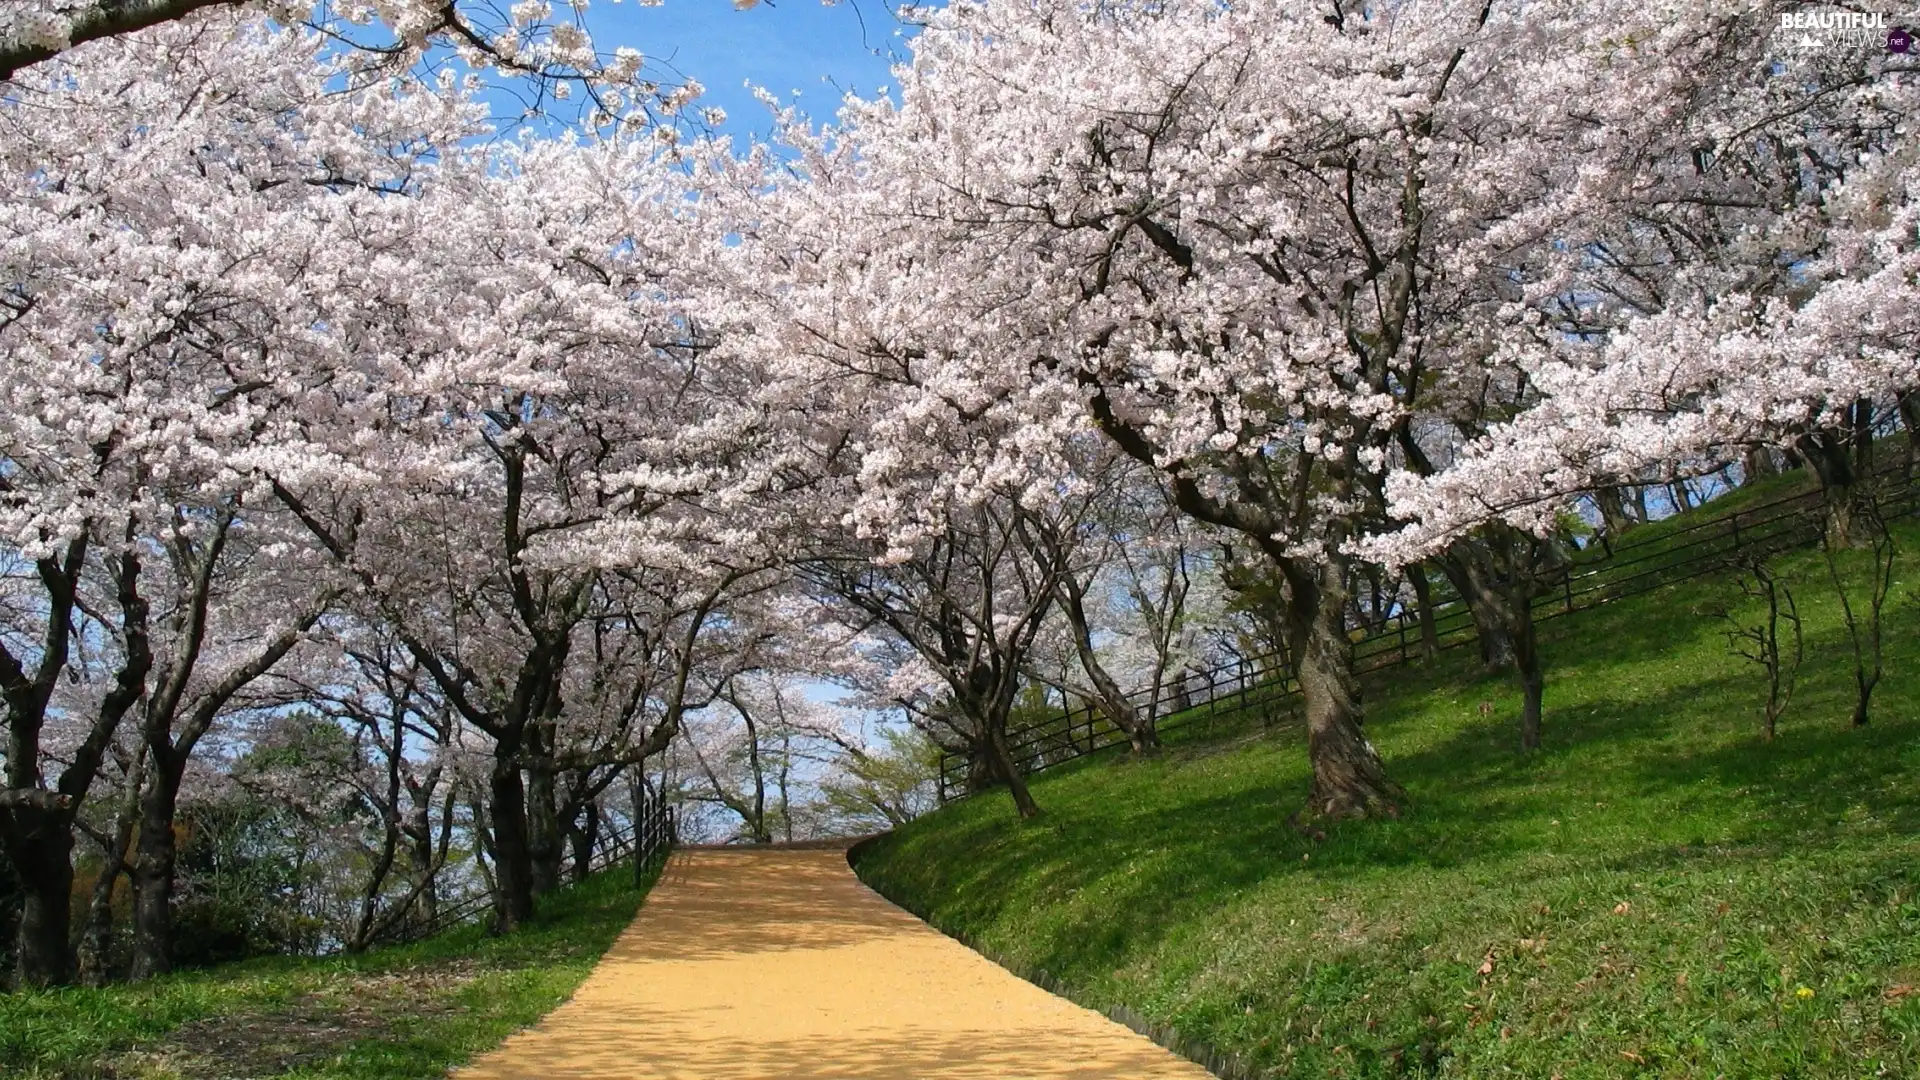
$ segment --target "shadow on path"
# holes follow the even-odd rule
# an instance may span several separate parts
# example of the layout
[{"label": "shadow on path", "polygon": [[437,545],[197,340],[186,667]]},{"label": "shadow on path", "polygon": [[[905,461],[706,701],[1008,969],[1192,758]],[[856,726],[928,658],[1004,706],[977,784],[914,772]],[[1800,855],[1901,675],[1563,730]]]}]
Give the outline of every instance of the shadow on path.
[{"label": "shadow on path", "polygon": [[914,1080],[943,1077],[955,1080],[1143,1080],[1204,1078],[1209,1074],[1120,1025],[1022,981],[874,894],[855,878],[841,849],[700,849],[676,853],[637,918],[570,1002],[455,1075],[460,1080],[531,1080],[548,1077],[587,1080],[826,1080]]}]

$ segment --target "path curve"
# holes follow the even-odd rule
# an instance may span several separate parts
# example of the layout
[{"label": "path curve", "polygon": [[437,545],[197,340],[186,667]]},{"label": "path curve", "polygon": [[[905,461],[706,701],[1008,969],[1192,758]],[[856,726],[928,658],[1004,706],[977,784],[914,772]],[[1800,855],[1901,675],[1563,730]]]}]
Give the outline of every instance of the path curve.
[{"label": "path curve", "polygon": [[1089,1080],[1202,1080],[1211,1074],[1124,1027],[1017,978],[871,891],[854,876],[842,850],[734,849],[676,851],[634,922],[567,1003],[455,1074],[456,1080]]}]

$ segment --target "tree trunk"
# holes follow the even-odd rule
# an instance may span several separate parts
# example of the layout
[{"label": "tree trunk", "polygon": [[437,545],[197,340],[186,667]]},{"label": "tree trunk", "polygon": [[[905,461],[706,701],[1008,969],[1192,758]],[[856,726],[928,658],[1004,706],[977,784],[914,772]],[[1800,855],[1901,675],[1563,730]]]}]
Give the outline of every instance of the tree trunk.
[{"label": "tree trunk", "polygon": [[[1515,646],[1507,620],[1501,615],[1504,599],[1481,565],[1477,553],[1466,549],[1449,551],[1440,558],[1439,563],[1467,607],[1475,623],[1484,668],[1490,672],[1516,666]],[[1474,540],[1462,540],[1460,546],[1472,545]]]},{"label": "tree trunk", "polygon": [[1486,538],[1463,538],[1449,553],[1460,565],[1468,591],[1464,594],[1479,623],[1495,625],[1509,650],[1509,662],[1518,677],[1523,693],[1521,728],[1521,750],[1530,752],[1540,745],[1544,676],[1531,604],[1539,574],[1537,542],[1531,536],[1497,523],[1488,526]]},{"label": "tree trunk", "polygon": [[1601,514],[1604,530],[1610,536],[1616,537],[1629,531],[1635,523],[1628,511],[1619,487],[1604,487],[1595,492],[1596,505]]},{"label": "tree trunk", "polygon": [[1143,717],[1136,711],[1099,659],[1091,640],[1091,625],[1085,611],[1084,592],[1078,580],[1070,575],[1062,575],[1060,591],[1063,611],[1067,618],[1082,669],[1094,686],[1096,699],[1103,714],[1128,737],[1131,753],[1140,754],[1159,746],[1155,724],[1157,717],[1150,714]]},{"label": "tree trunk", "polygon": [[1910,391],[1898,397],[1898,410],[1907,435],[1904,462],[1904,472],[1910,482],[1914,477],[1916,464],[1920,459],[1920,391]]},{"label": "tree trunk", "polygon": [[74,961],[70,938],[73,829],[80,805],[93,781],[104,747],[126,706],[125,683],[130,672],[141,676],[139,639],[129,641],[129,661],[106,696],[84,741],[72,751],[51,792],[43,788],[41,737],[53,695],[68,664],[79,580],[89,536],[84,530],[56,557],[42,557],[35,565],[44,588],[37,600],[23,598],[26,607],[45,618],[40,655],[30,672],[5,644],[0,646],[7,673],[0,683],[0,699],[4,699],[4,747],[0,747],[0,797],[0,844],[21,884],[22,911],[15,929],[15,963],[20,986],[64,985],[73,979]]},{"label": "tree trunk", "polygon": [[793,841],[793,818],[791,812],[790,785],[790,773],[792,760],[791,745],[791,729],[783,730],[781,759],[777,777],[778,804],[784,840],[789,843]]},{"label": "tree trunk", "polygon": [[988,730],[986,751],[995,772],[1006,784],[1019,816],[1024,819],[1029,819],[1039,814],[1039,808],[1033,799],[1024,777],[1013,761],[1006,739],[1006,735],[1003,724],[985,724]]},{"label": "tree trunk", "polygon": [[490,802],[488,813],[491,826],[496,898],[494,929],[498,934],[517,929],[531,919],[534,906],[531,857],[528,843],[526,797],[520,770],[514,759],[518,748],[508,740],[496,744],[496,755],[490,779]]},{"label": "tree trunk", "polygon": [[471,837],[471,851],[474,865],[481,875],[484,886],[495,899],[495,907],[499,907],[498,899],[500,892],[494,866],[492,826],[484,803],[476,798],[467,803],[472,822]]},{"label": "tree trunk", "polygon": [[1423,655],[1429,659],[1436,657],[1440,650],[1434,616],[1430,582],[1427,576],[1424,564],[1415,563],[1407,566],[1406,573],[1415,593]]},{"label": "tree trunk", "polygon": [[1837,548],[1851,547],[1854,538],[1852,525],[1855,483],[1857,479],[1853,460],[1844,441],[1826,432],[1815,432],[1796,441],[1797,448],[1818,479],[1823,493],[1826,513],[1827,540]]},{"label": "tree trunk", "polygon": [[1863,476],[1871,474],[1873,461],[1873,443],[1874,409],[1872,401],[1862,397],[1853,404],[1851,412],[1852,427],[1851,438],[1856,475]]},{"label": "tree trunk", "polygon": [[163,760],[157,752],[150,761],[147,780],[141,796],[141,816],[132,873],[134,891],[133,950],[130,978],[137,981],[171,971],[172,896],[177,858],[174,823],[179,788],[184,770],[184,760]]},{"label": "tree trunk", "polygon": [[1842,549],[1852,547],[1855,541],[1854,514],[1854,492],[1848,487],[1831,487],[1824,489],[1826,529],[1829,540],[1836,548]]},{"label": "tree trunk", "polygon": [[[415,912],[423,922],[431,923],[437,913],[437,883],[433,880],[436,875],[437,861],[428,805],[423,799],[412,808],[405,831],[417,895]],[[450,802],[447,808],[449,816],[452,808]]]},{"label": "tree trunk", "polygon": [[1749,484],[1761,478],[1777,475],[1779,471],[1772,449],[1765,446],[1753,446],[1746,451],[1742,460],[1743,484]]},{"label": "tree trunk", "polygon": [[1343,619],[1346,606],[1344,558],[1325,558],[1316,570],[1295,570],[1293,609],[1305,617],[1299,672],[1309,738],[1308,753],[1315,777],[1305,818],[1398,817],[1405,793],[1388,777],[1379,755],[1363,733],[1363,716]]},{"label": "tree trunk", "polygon": [[8,844],[8,855],[21,882],[23,904],[17,929],[16,972],[21,987],[65,986],[73,980],[74,960],[71,944],[72,836],[70,812],[59,810],[33,810],[23,807],[14,810],[13,841]]},{"label": "tree trunk", "polygon": [[147,746],[143,741],[135,747],[132,756],[122,759],[124,775],[111,851],[102,851],[103,870],[93,889],[80,955],[82,977],[89,986],[104,986],[108,981],[112,963],[114,911],[111,905],[119,877],[129,873],[131,851],[141,813],[141,794],[144,787],[148,756]]},{"label": "tree trunk", "polygon": [[993,785],[996,770],[989,752],[978,745],[969,745],[966,754],[967,768],[966,791],[970,794],[985,791]]},{"label": "tree trunk", "polygon": [[1088,649],[1082,656],[1083,667],[1096,689],[1101,712],[1128,737],[1131,753],[1138,755],[1158,747],[1159,743],[1155,726],[1155,718],[1150,714],[1143,716],[1128,702],[1123,691]]},{"label": "tree trunk", "polygon": [[362,953],[371,945],[375,930],[381,893],[395,863],[402,835],[397,825],[389,821],[384,831],[382,846],[362,888],[358,916],[345,948],[350,953]]},{"label": "tree trunk", "polygon": [[541,764],[527,769],[526,798],[526,831],[532,893],[536,898],[560,887],[562,863],[565,853],[565,839],[556,806],[555,776],[551,767]]},{"label": "tree trunk", "polygon": [[749,765],[753,783],[753,794],[750,816],[747,821],[753,843],[768,843],[772,841],[772,835],[766,823],[766,780],[764,764],[760,750],[759,728],[751,713],[742,708],[741,714],[746,724]]},{"label": "tree trunk", "polygon": [[1870,725],[1870,701],[1878,679],[1870,679],[1860,674],[1856,679],[1856,696],[1850,724],[1855,728],[1863,728]]},{"label": "tree trunk", "polygon": [[589,801],[573,822],[569,823],[568,832],[572,851],[571,860],[572,878],[576,883],[585,881],[591,871],[592,855],[598,832],[598,805]]},{"label": "tree trunk", "polygon": [[122,839],[121,855],[108,859],[92,889],[80,952],[80,970],[83,983],[94,988],[104,986],[109,982],[112,963],[113,925],[113,898],[117,884],[125,868],[124,861],[126,840]]}]

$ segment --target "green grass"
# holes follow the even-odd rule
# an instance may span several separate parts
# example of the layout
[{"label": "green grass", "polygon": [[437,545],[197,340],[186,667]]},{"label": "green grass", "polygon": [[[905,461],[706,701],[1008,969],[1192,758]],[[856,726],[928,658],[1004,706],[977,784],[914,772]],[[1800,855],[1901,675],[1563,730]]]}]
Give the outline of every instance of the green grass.
[{"label": "green grass", "polygon": [[434,1078],[544,1015],[570,995],[633,917],[657,870],[636,890],[629,868],[602,873],[544,900],[536,922],[511,936],[493,937],[470,925],[422,942],[351,957],[262,959],[125,986],[0,994],[0,1076],[39,1080],[117,1077],[295,1077],[309,1080]]},{"label": "green grass", "polygon": [[1887,620],[1886,671],[1869,730],[1850,729],[1850,655],[1817,552],[1787,557],[1808,622],[1808,658],[1799,692],[1772,744],[1761,742],[1757,671],[1730,653],[1714,610],[1738,598],[1728,580],[1698,579],[1541,626],[1549,667],[1545,750],[1528,758],[1515,753],[1518,692],[1509,676],[1484,677],[1467,648],[1366,682],[1369,732],[1413,802],[1402,821],[1342,824],[1316,843],[1287,825],[1310,781],[1300,732],[1255,727],[1137,761],[1113,755],[1042,774],[1033,786],[1044,815],[1022,823],[999,792],[954,804],[863,849],[857,870],[877,890],[1025,972],[1043,972],[1092,1006],[1123,1009],[1238,1057],[1252,1074],[1285,1077],[1920,1077],[1920,529],[1902,527],[1906,553]]}]

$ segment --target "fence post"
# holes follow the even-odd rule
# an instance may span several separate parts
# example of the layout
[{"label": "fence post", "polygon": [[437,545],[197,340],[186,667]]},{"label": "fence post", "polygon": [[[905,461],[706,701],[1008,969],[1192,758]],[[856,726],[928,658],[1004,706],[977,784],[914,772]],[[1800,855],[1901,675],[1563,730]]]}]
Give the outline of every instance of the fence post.
[{"label": "fence post", "polygon": [[1406,619],[1404,609],[1395,617],[1398,623],[1399,639],[1399,655],[1401,664],[1405,664],[1408,659],[1406,625]]},{"label": "fence post", "polygon": [[1563,587],[1565,599],[1565,609],[1566,613],[1571,614],[1574,610],[1573,596],[1571,590],[1571,586],[1572,574],[1570,570],[1563,579]]},{"label": "fence post", "polygon": [[651,792],[643,787],[637,814],[632,824],[633,876],[635,887],[639,886],[644,879],[646,857],[645,852],[647,841],[646,831],[653,813]]}]

